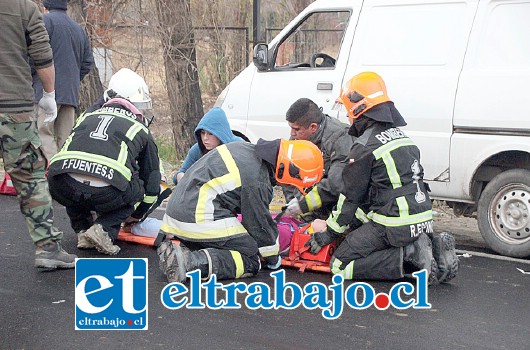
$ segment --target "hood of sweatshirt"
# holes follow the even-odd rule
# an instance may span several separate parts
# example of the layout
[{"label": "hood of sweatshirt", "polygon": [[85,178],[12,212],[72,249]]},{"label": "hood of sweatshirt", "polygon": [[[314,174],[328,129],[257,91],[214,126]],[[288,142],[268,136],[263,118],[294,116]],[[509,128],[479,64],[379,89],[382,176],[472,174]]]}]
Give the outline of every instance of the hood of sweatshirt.
[{"label": "hood of sweatshirt", "polygon": [[237,141],[244,141],[243,139],[233,134],[225,113],[220,107],[214,107],[202,117],[194,131],[195,137],[202,153],[204,154],[206,150],[202,142],[200,134],[201,130],[204,130],[214,135],[224,144]]}]

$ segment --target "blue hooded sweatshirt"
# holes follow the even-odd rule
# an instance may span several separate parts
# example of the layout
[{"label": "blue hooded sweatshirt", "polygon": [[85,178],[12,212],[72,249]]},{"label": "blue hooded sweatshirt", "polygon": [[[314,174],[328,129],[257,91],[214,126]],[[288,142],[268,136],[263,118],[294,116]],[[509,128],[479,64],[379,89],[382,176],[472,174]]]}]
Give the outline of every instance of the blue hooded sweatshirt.
[{"label": "blue hooded sweatshirt", "polygon": [[[231,142],[246,141],[240,137],[235,136],[232,132],[225,113],[220,107],[214,107],[202,117],[194,131],[197,142],[190,149],[182,165],[177,173],[184,173],[199,159],[208,152],[202,142],[200,134],[202,129],[216,136],[221,142],[221,144],[226,144]],[[176,174],[173,179],[173,182],[176,183]]]}]

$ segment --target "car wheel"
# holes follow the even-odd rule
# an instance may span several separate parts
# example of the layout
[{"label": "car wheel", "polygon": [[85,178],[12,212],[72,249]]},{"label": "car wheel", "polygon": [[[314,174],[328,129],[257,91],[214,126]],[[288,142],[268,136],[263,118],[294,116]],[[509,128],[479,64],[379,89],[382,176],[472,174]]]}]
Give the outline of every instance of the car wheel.
[{"label": "car wheel", "polygon": [[530,256],[530,171],[523,169],[513,169],[502,173],[493,178],[485,188],[480,197],[477,210],[479,229],[486,243],[495,251],[503,255],[514,257],[525,257]]}]

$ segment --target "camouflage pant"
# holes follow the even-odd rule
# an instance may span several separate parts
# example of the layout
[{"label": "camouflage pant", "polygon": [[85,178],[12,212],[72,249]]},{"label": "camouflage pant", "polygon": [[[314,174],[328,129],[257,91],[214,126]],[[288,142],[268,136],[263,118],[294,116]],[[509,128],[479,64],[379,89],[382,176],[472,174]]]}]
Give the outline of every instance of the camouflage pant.
[{"label": "camouflage pant", "polygon": [[34,112],[24,113],[0,113],[0,148],[3,157],[5,170],[11,177],[14,186],[17,192],[21,211],[26,221],[30,235],[34,243],[45,243],[49,241],[58,241],[62,239],[62,233],[53,227],[53,210],[52,199],[49,193],[48,184],[45,176],[46,160],[40,148],[41,142],[38,135]]}]

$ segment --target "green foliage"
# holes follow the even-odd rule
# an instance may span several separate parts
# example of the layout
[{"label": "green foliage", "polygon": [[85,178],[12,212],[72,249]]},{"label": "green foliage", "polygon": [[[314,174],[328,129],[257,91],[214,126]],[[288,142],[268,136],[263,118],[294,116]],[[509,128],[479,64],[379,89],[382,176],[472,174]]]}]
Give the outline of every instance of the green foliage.
[{"label": "green foliage", "polygon": [[[166,164],[170,164],[172,168],[173,167],[177,167],[175,166],[181,162],[177,159],[175,146],[174,146],[172,138],[166,137],[155,137],[155,141],[158,147],[159,156]],[[165,169],[168,170],[170,169]]]}]

